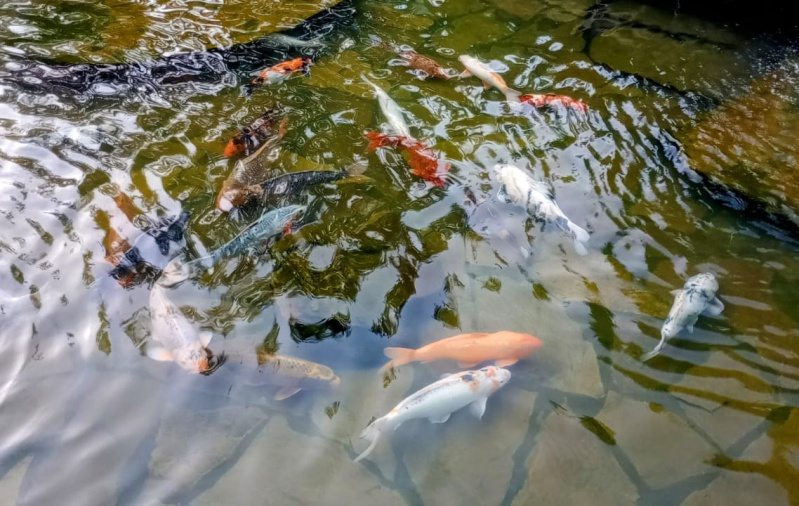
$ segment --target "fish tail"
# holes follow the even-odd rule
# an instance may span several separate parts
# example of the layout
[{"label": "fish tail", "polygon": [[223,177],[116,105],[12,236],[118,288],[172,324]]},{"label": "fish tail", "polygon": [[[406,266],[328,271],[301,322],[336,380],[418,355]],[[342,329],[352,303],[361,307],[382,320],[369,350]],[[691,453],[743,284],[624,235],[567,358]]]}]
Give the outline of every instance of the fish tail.
[{"label": "fish tail", "polygon": [[375,448],[382,434],[387,422],[386,417],[382,417],[375,420],[365,428],[360,437],[363,439],[367,439],[370,443],[366,449],[354,459],[354,462],[358,462],[368,456]]},{"label": "fish tail", "polygon": [[520,97],[523,95],[520,91],[507,87],[504,91],[505,97],[508,102],[517,103],[521,101]]},{"label": "fish tail", "polygon": [[369,140],[368,151],[374,151],[379,148],[384,147],[396,147],[401,143],[402,137],[381,133],[383,132],[371,131],[365,133],[365,137]]},{"label": "fish tail", "polygon": [[381,370],[382,372],[394,367],[398,367],[409,363],[415,361],[415,354],[416,350],[408,348],[392,347],[388,347],[384,349],[384,354],[391,359]]},{"label": "fish tail", "polygon": [[649,360],[658,354],[663,348],[665,344],[666,340],[666,336],[662,335],[660,341],[655,348],[651,351],[641,356],[641,361],[645,362]]}]

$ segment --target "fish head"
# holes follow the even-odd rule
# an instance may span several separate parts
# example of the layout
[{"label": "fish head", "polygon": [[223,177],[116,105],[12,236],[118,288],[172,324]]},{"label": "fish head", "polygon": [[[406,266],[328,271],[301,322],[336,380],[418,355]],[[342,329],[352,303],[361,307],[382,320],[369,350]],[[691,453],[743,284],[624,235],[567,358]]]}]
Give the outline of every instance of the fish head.
[{"label": "fish head", "polygon": [[168,288],[176,285],[188,279],[189,275],[189,265],[178,258],[175,258],[164,268],[160,277],[158,278],[157,283],[162,286]]},{"label": "fish head", "polygon": [[489,387],[490,392],[494,392],[506,384],[511,379],[511,374],[509,370],[498,366],[489,366],[482,368],[478,371],[483,378],[484,382]]},{"label": "fish head", "polygon": [[685,285],[685,289],[700,291],[706,299],[713,299],[719,288],[718,282],[712,273],[700,273],[688,279]]},{"label": "fish head", "polygon": [[458,60],[468,69],[479,65],[480,61],[471,56],[467,55],[458,55]]},{"label": "fish head", "polygon": [[182,368],[187,371],[200,374],[209,374],[215,370],[220,364],[220,362],[210,349],[198,342],[193,345],[188,345],[178,349],[173,352],[174,361]]},{"label": "fish head", "polygon": [[543,341],[535,336],[528,334],[517,334],[518,339],[516,345],[514,346],[517,357],[525,357],[531,355],[534,351],[543,346]]}]

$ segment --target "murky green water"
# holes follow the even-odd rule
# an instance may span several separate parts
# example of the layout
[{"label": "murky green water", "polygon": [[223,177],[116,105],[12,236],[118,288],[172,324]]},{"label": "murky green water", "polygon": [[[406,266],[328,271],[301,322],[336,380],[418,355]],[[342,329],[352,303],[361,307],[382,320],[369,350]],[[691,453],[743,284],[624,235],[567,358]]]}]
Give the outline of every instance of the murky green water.
[{"label": "murky green water", "polygon": [[[785,504],[799,502],[799,313],[797,245],[790,206],[795,155],[791,146],[796,58],[782,48],[703,21],[624,2],[613,3],[586,38],[581,30],[591,1],[358,1],[355,24],[328,36],[329,51],[317,60],[309,76],[244,96],[241,76],[92,101],[0,82],[1,287],[0,496],[3,503],[42,504],[258,503],[275,504]],[[264,258],[235,259],[169,293],[197,327],[214,331],[211,347],[229,360],[212,376],[189,375],[171,364],[151,361],[140,350],[149,333],[148,284],[125,290],[107,277],[103,239],[110,227],[132,240],[139,232],[110,196],[115,183],[151,218],[190,211],[187,255],[194,258],[230,239],[244,226],[215,211],[215,195],[234,164],[220,154],[230,135],[276,103],[288,109],[289,127],[275,172],[367,164],[364,176],[313,189],[296,198],[310,207],[311,223],[275,244]],[[321,6],[272,2],[67,2],[25,0],[0,6],[0,64],[11,71],[20,55],[55,61],[142,61],[162,54],[244,42],[299,22]],[[445,424],[407,423],[362,464],[351,461],[364,446],[356,437],[367,423],[443,373],[456,370],[454,364],[409,365],[388,383],[378,373],[385,345],[416,347],[457,333],[505,329],[534,333],[546,343],[532,358],[513,366],[511,383],[490,398],[482,421],[459,411]],[[583,117],[556,111],[519,114],[476,80],[418,81],[372,38],[409,45],[459,71],[459,53],[490,60],[512,86],[525,91],[565,93],[587,101],[591,111]],[[436,189],[411,175],[403,158],[393,151],[368,154],[363,133],[384,121],[361,75],[377,81],[409,114],[412,133],[434,145],[453,165],[450,186]],[[498,202],[490,168],[496,163],[515,163],[550,183],[564,212],[591,232],[588,256],[578,256],[563,235],[528,221],[518,208]],[[262,345],[332,367],[343,381],[336,391],[304,391],[284,401],[240,379]],[[701,318],[695,332],[674,339],[659,357],[645,363],[639,357],[655,346],[675,288],[701,270],[716,273],[726,309],[720,318]],[[766,199],[755,207],[686,171],[685,160],[719,182]],[[290,322],[314,323],[338,314],[350,324],[346,333],[288,326]],[[745,178],[730,183],[719,167]],[[786,171],[763,177],[763,165]]]}]

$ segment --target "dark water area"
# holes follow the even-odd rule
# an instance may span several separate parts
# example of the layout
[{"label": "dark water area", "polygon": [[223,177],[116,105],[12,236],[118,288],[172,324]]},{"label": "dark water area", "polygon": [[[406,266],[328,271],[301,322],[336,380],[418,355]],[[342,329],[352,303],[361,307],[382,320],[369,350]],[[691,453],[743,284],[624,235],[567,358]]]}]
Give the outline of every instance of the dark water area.
[{"label": "dark water area", "polygon": [[[293,28],[334,3],[163,1],[143,3],[22,0],[0,5],[0,416],[0,501],[5,504],[131,504],[314,503],[455,504],[794,504],[799,502],[799,257],[799,186],[796,143],[799,60],[789,39],[697,12],[635,2],[460,0],[353,2],[342,22],[318,34]],[[301,225],[263,250],[223,260],[166,292],[194,329],[211,332],[210,350],[225,359],[211,375],[192,374],[173,362],[152,360],[150,300],[157,272],[125,287],[109,275],[108,246],[115,237],[134,243],[153,222],[187,212],[183,260],[200,259],[235,237],[261,214],[258,205],[243,210],[238,222],[216,208],[216,195],[237,162],[221,154],[236,131],[278,105],[286,115],[288,128],[269,170],[272,176],[308,170],[347,170],[351,176],[299,192],[279,203],[308,206]],[[358,464],[362,428],[414,392],[460,367],[449,361],[410,364],[383,376],[386,346],[416,348],[455,334],[503,330],[532,333],[545,343],[530,357],[510,366],[511,382],[490,397],[482,420],[458,410],[446,424],[408,421]],[[475,78],[423,81],[379,41],[409,46],[460,73],[459,55],[476,56],[523,93],[555,93],[582,100],[589,109],[515,107]],[[368,151],[365,134],[386,122],[363,75],[389,93],[405,113],[412,133],[452,166],[442,187],[414,175],[399,150]],[[497,197],[500,184],[491,168],[508,162],[548,185],[566,216],[590,233],[587,256],[578,255],[570,238]],[[219,65],[209,80],[189,68],[168,70],[186,79],[123,81],[124,86],[53,86],[52,74],[29,75],[34,61],[90,73],[110,62],[118,75],[181,60],[187,54],[210,55]],[[700,316],[693,333],[681,332],[651,361],[641,357],[656,346],[676,290],[700,271],[715,273],[725,310],[717,317]],[[301,390],[283,399],[295,382],[258,372],[270,353],[315,363],[340,381],[303,381]],[[252,71],[300,55],[314,58],[309,74],[248,91]],[[231,48],[251,47],[279,32],[313,45],[272,38],[267,52],[239,67],[231,63]]]}]

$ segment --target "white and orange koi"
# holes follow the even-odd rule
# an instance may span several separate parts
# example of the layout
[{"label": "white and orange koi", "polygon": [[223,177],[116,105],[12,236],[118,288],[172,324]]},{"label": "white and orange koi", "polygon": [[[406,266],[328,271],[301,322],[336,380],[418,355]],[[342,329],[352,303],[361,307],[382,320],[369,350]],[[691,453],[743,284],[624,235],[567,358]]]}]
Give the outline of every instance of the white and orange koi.
[{"label": "white and orange koi", "polygon": [[217,364],[217,359],[208,347],[212,336],[210,332],[197,332],[193,326],[174,303],[167,297],[164,288],[156,284],[151,291],[149,308],[151,317],[151,330],[150,341],[147,345],[146,352],[150,358],[160,361],[174,361],[182,368],[190,372],[207,374],[213,371]]},{"label": "white and orange koi", "polygon": [[521,92],[511,88],[507,85],[504,79],[487,65],[476,58],[466,55],[461,55],[458,59],[464,66],[466,70],[459,75],[463,77],[475,76],[482,80],[485,88],[495,87],[504,94],[508,102],[520,102]]},{"label": "white and orange koi", "polygon": [[493,360],[496,366],[505,367],[515,364],[518,360],[528,357],[543,344],[541,340],[533,335],[508,331],[501,331],[493,333],[472,333],[462,334],[439,340],[417,349],[389,347],[383,351],[391,360],[382,368],[384,370],[413,362],[429,362],[441,360],[456,360],[461,367],[472,367],[480,363]]},{"label": "white and orange koi", "polygon": [[355,459],[356,463],[369,455],[374,449],[382,435],[397,428],[406,421],[419,418],[427,418],[433,423],[445,423],[452,413],[468,405],[471,412],[480,420],[485,412],[487,398],[508,382],[511,376],[510,371],[494,366],[489,366],[479,370],[467,371],[446,376],[411,395],[399,403],[387,414],[375,420],[366,427],[360,437],[370,441],[369,446]]}]

